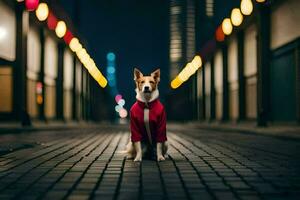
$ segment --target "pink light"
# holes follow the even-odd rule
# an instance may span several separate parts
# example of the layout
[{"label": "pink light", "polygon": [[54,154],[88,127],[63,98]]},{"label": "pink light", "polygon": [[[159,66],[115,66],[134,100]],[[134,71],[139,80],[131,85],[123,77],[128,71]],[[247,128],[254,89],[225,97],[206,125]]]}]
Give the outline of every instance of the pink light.
[{"label": "pink light", "polygon": [[33,11],[34,10],[38,7],[39,1],[40,0],[25,0],[25,5],[28,11]]},{"label": "pink light", "polygon": [[117,104],[122,98],[122,95],[119,94],[115,96],[115,100]]},{"label": "pink light", "polygon": [[123,110],[122,108],[119,112],[119,116],[122,118],[126,118],[128,114],[127,110],[123,108]]}]

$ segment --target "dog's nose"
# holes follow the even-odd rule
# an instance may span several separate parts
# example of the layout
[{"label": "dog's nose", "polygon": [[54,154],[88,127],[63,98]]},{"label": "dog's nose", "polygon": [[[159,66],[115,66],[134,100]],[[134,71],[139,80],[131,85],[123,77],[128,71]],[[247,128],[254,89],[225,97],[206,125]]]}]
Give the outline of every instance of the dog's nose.
[{"label": "dog's nose", "polygon": [[149,89],[149,86],[145,86],[144,89],[145,91],[149,91],[150,87]]}]

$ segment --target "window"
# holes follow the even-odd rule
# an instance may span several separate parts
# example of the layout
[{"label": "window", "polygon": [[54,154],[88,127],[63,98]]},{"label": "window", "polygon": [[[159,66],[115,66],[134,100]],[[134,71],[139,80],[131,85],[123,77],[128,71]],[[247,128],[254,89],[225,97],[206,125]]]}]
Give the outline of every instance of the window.
[{"label": "window", "polygon": [[206,0],[206,13],[207,17],[213,17],[214,13],[214,0]]}]

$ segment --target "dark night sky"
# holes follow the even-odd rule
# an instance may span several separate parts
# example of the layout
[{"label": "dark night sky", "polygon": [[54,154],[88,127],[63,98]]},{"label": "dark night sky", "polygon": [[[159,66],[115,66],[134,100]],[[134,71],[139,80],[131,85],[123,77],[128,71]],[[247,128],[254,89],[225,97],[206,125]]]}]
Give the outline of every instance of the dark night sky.
[{"label": "dark night sky", "polygon": [[[160,86],[161,97],[163,97],[169,86],[167,64],[168,66],[168,1],[156,0],[147,1],[135,0],[78,0],[79,10],[79,14],[74,18],[76,7],[73,0],[61,0],[62,5],[73,19],[73,22],[77,28],[85,43],[88,51],[95,61],[102,72],[105,72],[106,64],[106,55],[109,51],[116,53],[117,67],[117,83],[119,91],[124,96],[127,101],[127,108],[132,104],[135,99],[133,76],[133,68],[138,65],[141,70],[147,74],[159,67],[162,69],[162,80]],[[78,17],[79,21],[75,19]]]}]

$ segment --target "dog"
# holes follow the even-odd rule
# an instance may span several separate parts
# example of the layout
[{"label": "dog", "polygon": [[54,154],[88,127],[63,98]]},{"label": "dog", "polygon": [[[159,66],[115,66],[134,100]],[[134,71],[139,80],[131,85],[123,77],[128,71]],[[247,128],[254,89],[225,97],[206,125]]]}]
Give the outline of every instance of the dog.
[{"label": "dog", "polygon": [[[134,79],[136,86],[136,97],[137,101],[133,104],[130,110],[130,119],[131,141],[127,144],[126,148],[127,158],[129,159],[133,157],[135,162],[141,162],[144,154],[147,150],[155,154],[156,151],[156,161],[162,161],[166,159],[168,149],[166,131],[166,113],[163,105],[158,99],[159,96],[158,85],[160,81],[160,69],[155,70],[150,76],[144,76],[141,71],[136,68],[134,70]],[[146,143],[147,148],[142,148],[142,144]]]}]

